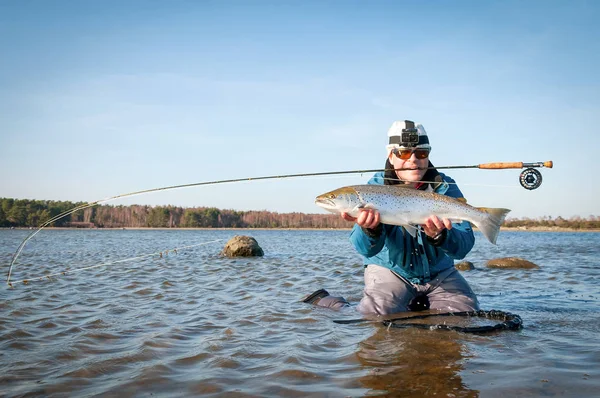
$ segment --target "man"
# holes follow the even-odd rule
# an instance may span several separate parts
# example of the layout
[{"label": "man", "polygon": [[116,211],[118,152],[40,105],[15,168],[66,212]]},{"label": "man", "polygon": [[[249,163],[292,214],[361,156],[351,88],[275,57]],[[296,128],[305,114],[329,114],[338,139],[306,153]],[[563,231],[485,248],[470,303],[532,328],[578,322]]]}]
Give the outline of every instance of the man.
[{"label": "man", "polygon": [[[359,313],[368,314],[378,314],[383,315],[414,310],[432,309],[451,312],[479,310],[477,298],[466,281],[454,267],[454,261],[465,257],[474,246],[474,235],[469,222],[452,223],[450,219],[440,219],[433,214],[417,231],[416,236],[411,236],[404,227],[380,223],[379,211],[372,209],[362,209],[356,219],[343,212],[342,217],[346,220],[355,222],[350,239],[358,253],[362,254],[365,267],[365,279],[364,295],[358,306]],[[369,180],[368,184],[390,185],[405,184],[414,189],[429,191],[464,200],[461,192],[452,179],[437,171],[429,161],[431,146],[424,127],[409,120],[394,122],[388,132],[386,171],[377,173]],[[322,288],[307,297],[302,301],[324,307],[339,308],[349,305],[345,299],[331,296]]]}]

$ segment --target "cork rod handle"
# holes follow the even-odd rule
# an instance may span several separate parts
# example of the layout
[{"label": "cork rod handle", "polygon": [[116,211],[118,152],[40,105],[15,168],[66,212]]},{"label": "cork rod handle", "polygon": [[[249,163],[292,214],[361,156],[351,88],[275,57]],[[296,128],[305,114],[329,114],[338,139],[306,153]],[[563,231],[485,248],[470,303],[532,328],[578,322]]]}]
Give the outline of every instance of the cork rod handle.
[{"label": "cork rod handle", "polygon": [[505,169],[522,168],[523,166],[523,162],[496,162],[494,163],[488,163],[480,164],[479,167],[481,169]]}]

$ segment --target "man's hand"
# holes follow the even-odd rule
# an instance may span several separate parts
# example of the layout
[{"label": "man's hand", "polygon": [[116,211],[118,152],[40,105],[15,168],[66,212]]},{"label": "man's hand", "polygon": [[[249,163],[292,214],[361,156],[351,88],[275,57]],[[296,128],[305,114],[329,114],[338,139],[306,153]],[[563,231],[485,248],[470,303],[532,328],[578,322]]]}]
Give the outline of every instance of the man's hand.
[{"label": "man's hand", "polygon": [[440,234],[441,234],[444,229],[448,229],[448,230],[452,229],[452,224],[450,220],[446,218],[441,219],[434,215],[432,215],[427,219],[423,225],[423,229],[426,235],[432,238],[436,238]]},{"label": "man's hand", "polygon": [[358,217],[353,217],[344,212],[341,215],[344,220],[349,221],[353,221],[357,223],[360,227],[364,228],[373,229],[377,227],[380,223],[380,214],[377,210],[371,209],[361,209],[359,212]]},{"label": "man's hand", "polygon": [[[380,214],[377,210],[371,209],[361,209],[357,218],[351,216],[346,213],[341,214],[342,218],[347,221],[354,221],[361,227],[371,229],[376,228],[380,223]],[[452,223],[448,218],[441,219],[434,215],[432,215],[427,219],[423,225],[423,229],[426,235],[432,238],[436,237],[445,229],[452,230]]]}]

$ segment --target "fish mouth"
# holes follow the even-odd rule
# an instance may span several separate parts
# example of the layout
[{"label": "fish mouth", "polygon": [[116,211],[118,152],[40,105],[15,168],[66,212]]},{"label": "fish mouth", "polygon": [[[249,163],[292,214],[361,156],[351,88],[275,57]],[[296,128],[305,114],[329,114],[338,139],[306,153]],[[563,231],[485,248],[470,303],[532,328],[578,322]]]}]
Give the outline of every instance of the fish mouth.
[{"label": "fish mouth", "polygon": [[323,208],[327,210],[333,210],[335,207],[335,203],[330,199],[319,197],[318,196],[315,200],[315,204],[318,206]]}]

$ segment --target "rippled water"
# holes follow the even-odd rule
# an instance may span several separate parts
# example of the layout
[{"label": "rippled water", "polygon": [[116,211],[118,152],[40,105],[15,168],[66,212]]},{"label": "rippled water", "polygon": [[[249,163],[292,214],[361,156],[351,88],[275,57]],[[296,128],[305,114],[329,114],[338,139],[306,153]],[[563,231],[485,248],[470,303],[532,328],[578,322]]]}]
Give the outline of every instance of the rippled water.
[{"label": "rippled water", "polygon": [[[171,253],[103,266],[46,280],[0,288],[0,396],[329,396],[333,397],[375,395],[402,396],[596,396],[600,385],[599,315],[600,271],[600,233],[501,232],[497,247],[486,242],[480,235],[469,259],[478,269],[463,273],[479,297],[482,308],[514,312],[522,316],[525,329],[482,335],[415,329],[388,329],[378,323],[339,325],[332,320],[359,317],[352,309],[336,312],[300,303],[301,297],[321,287],[357,303],[362,295],[362,264],[348,242],[349,231],[51,230],[42,232],[27,245],[11,278],[16,282],[46,274],[105,263],[203,242],[220,241]],[[254,236],[266,253],[263,258],[227,259],[217,255],[227,240],[237,234]],[[514,255],[534,262],[542,268],[533,270],[485,269],[487,259]],[[15,249],[29,231],[0,230],[0,249],[5,270]]]}]

